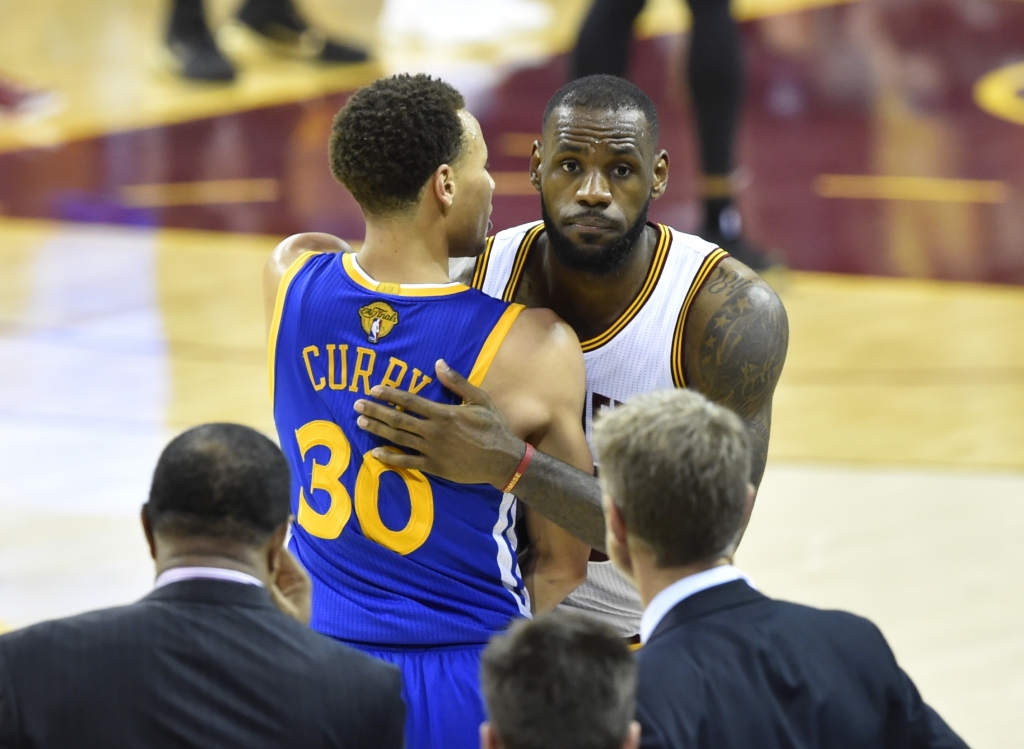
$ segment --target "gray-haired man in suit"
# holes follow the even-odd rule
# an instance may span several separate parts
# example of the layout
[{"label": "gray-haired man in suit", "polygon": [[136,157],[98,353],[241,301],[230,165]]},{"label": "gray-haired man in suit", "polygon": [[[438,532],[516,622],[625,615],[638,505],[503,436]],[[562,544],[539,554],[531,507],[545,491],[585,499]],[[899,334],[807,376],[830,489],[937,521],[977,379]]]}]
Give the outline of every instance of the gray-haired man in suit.
[{"label": "gray-haired man in suit", "polygon": [[618,568],[635,582],[645,608],[641,622],[637,716],[642,728],[641,747],[649,749],[816,749],[965,749],[964,743],[921,698],[910,678],[901,670],[881,633],[871,622],[848,613],[822,610],[774,600],[762,595],[730,560],[752,507],[749,438],[738,416],[689,389],[642,394],[607,414],[596,426],[595,441],[604,490],[608,553]]}]

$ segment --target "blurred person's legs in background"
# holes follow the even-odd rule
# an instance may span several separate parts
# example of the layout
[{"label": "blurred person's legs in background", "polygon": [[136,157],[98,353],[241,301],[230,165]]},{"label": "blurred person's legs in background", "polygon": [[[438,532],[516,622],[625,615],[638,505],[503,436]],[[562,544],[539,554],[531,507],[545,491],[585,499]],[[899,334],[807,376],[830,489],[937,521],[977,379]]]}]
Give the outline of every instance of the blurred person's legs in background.
[{"label": "blurred person's legs in background", "polygon": [[[330,63],[350,63],[366,61],[367,53],[363,50],[328,39],[321,31],[311,27],[299,13],[292,0],[246,0],[237,13],[237,20],[260,40],[276,51],[309,60]],[[232,81],[235,76],[235,68],[219,49],[207,23],[203,0],[173,0],[166,35],[166,42],[178,73],[187,79],[212,81]]]},{"label": "blurred person's legs in background", "polygon": [[[744,239],[740,215],[735,205],[731,177],[743,82],[742,52],[738,30],[729,8],[729,0],[687,0],[693,17],[693,22],[686,73],[696,120],[702,169],[701,190],[704,206],[704,216],[700,236],[718,244],[754,270],[763,270],[771,264],[761,250]],[[645,0],[596,0],[584,22],[571,57],[571,74],[573,78],[600,73],[626,76],[633,22],[645,6]]]}]

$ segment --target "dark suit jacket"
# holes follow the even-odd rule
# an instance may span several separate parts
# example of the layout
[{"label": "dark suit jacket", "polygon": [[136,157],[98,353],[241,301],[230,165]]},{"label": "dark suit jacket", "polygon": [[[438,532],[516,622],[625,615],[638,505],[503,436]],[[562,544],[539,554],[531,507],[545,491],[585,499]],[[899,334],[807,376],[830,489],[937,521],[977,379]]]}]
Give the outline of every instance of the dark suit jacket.
[{"label": "dark suit jacket", "polygon": [[395,749],[402,748],[405,714],[399,670],[316,633],[281,613],[260,586],[196,578],[160,587],[135,604],[40,624],[0,636],[0,748],[14,749],[193,747],[207,749],[300,748]]},{"label": "dark suit jacket", "polygon": [[657,749],[967,749],[965,744],[922,699],[908,676],[901,670],[881,633],[870,621],[844,612],[820,610],[767,598],[740,580],[702,591],[678,603],[664,618],[638,653],[639,675],[637,719],[642,725],[642,748]]}]

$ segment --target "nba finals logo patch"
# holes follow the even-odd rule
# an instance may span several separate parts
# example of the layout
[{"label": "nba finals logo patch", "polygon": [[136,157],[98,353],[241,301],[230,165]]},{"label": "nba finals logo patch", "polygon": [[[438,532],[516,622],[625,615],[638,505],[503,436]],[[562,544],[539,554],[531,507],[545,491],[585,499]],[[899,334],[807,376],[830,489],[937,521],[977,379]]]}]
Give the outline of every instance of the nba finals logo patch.
[{"label": "nba finals logo patch", "polygon": [[398,314],[390,305],[384,302],[377,301],[361,308],[359,312],[362,328],[367,335],[368,342],[376,344],[382,338],[388,335],[399,322]]}]

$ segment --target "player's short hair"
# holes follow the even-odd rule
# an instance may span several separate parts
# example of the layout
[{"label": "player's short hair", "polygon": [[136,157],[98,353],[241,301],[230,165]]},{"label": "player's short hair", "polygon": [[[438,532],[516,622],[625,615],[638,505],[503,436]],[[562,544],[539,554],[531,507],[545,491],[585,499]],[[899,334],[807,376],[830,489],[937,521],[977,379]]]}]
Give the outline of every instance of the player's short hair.
[{"label": "player's short hair", "polygon": [[624,642],[611,627],[577,612],[557,611],[534,619],[515,622],[505,634],[494,637],[482,655],[482,688],[490,720],[505,749],[622,749],[634,713],[637,677],[635,661]]},{"label": "player's short hair", "polygon": [[603,415],[596,423],[594,440],[604,488],[623,515],[627,531],[652,547],[658,567],[675,567],[712,559],[730,548],[740,532],[747,499],[747,488],[751,466],[750,440],[744,425],[736,414],[690,389],[657,391],[639,395]]},{"label": "player's short hair", "polygon": [[160,535],[181,538],[198,536],[228,539],[254,545],[263,544],[273,531],[288,519],[290,512],[290,477],[287,463],[280,449],[269,439],[253,429],[238,424],[214,423],[199,426],[185,431],[170,442],[161,455],[154,471],[146,514],[153,532]]},{"label": "player's short hair", "polygon": [[402,74],[377,80],[355,92],[335,116],[329,144],[329,159],[332,173],[350,192],[368,215],[386,215],[407,208],[416,202],[426,182],[440,165],[453,163],[461,152],[465,133],[458,112],[466,107],[460,92],[444,81],[422,74]]},{"label": "player's short hair", "polygon": [[558,90],[549,101],[542,116],[545,129],[552,113],[560,107],[576,107],[588,109],[613,111],[630,110],[641,112],[645,116],[651,137],[657,142],[659,129],[657,110],[650,98],[638,87],[624,78],[603,74],[588,76],[571,81]]}]

